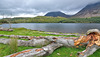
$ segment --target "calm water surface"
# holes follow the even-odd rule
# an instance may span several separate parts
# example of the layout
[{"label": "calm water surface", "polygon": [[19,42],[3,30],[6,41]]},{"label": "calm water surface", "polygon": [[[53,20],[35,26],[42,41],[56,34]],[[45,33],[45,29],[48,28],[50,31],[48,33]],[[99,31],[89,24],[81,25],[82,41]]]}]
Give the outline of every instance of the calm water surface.
[{"label": "calm water surface", "polygon": [[[70,33],[84,33],[89,29],[99,29],[100,31],[100,23],[19,23],[15,24],[11,24],[12,28],[19,28],[23,27],[28,29],[37,30],[45,31],[52,32],[57,32]],[[9,24],[4,24],[0,25],[1,26],[5,28],[9,28]]]}]

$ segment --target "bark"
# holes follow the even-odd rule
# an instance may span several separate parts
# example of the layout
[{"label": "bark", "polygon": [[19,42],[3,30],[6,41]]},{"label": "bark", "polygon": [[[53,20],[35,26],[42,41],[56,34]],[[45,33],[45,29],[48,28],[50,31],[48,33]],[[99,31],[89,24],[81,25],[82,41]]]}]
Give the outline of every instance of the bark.
[{"label": "bark", "polygon": [[76,46],[74,44],[74,40],[72,39],[57,39],[56,42],[62,44],[67,47],[71,47]]},{"label": "bark", "polygon": [[[44,39],[33,39],[28,41],[22,40],[18,40],[18,46],[42,46],[46,45],[50,43],[48,40]],[[0,39],[0,43],[7,44],[9,44],[11,40],[12,39],[8,39],[2,38]]]},{"label": "bark", "polygon": [[44,38],[48,40],[50,40],[48,41],[59,43],[65,45],[63,46],[71,47],[75,46],[74,43],[74,39],[75,41],[76,37],[66,37],[68,38],[62,37],[56,37],[48,36]]},{"label": "bark", "polygon": [[88,57],[88,56],[93,54],[94,52],[100,48],[100,46],[94,45],[90,47],[85,48],[87,49],[83,51],[79,53],[78,52],[78,57]]},{"label": "bark", "polygon": [[56,33],[45,33],[48,34],[59,35],[69,35],[80,36],[80,34],[70,34],[72,33],[68,34],[62,33],[64,34]]}]

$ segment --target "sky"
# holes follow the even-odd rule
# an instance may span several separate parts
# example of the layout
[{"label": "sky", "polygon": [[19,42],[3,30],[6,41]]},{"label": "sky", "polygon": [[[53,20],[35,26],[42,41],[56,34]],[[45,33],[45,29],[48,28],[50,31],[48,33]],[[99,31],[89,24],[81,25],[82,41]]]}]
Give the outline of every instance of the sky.
[{"label": "sky", "polygon": [[72,15],[77,13],[78,12],[87,5],[93,3],[99,2],[100,0],[0,0],[0,18],[2,18],[4,14],[4,17],[29,17],[42,16],[46,14],[47,12],[56,11],[60,11],[68,15]]}]

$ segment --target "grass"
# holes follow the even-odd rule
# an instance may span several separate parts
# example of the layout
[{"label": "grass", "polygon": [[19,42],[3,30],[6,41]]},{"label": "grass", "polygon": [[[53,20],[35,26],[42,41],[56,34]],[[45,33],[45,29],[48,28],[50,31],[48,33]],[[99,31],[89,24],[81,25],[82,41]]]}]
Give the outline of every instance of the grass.
[{"label": "grass", "polygon": [[78,49],[80,48],[67,47],[60,47],[60,48],[55,50],[55,51],[50,55],[46,57],[77,57],[77,52],[84,50],[84,48]]},{"label": "grass", "polygon": [[70,36],[73,37],[77,37],[73,35],[74,36],[70,35],[66,36],[67,35],[58,35],[46,34],[45,32],[41,31],[32,30],[23,28],[14,28],[14,31],[13,32],[1,31],[0,30],[0,34],[9,35],[17,35],[30,36],[57,36],[70,37]]},{"label": "grass", "polygon": [[[41,31],[31,30],[23,28],[14,28],[14,31],[12,32],[4,31],[0,31],[0,34],[9,35],[19,35],[32,36],[57,36],[70,37],[75,37],[77,36],[68,35],[70,36],[62,35],[58,35],[46,34],[46,32]],[[46,57],[77,57],[77,52],[80,52],[84,50],[86,48],[84,47],[77,48],[69,47],[61,47],[57,49],[53,52],[53,53]],[[11,54],[10,47],[9,45],[1,44],[0,45],[0,57],[7,56],[5,55],[10,55]],[[22,46],[18,47],[18,48],[17,52],[22,51],[28,49],[36,48],[40,48],[42,46],[38,47],[29,47]],[[92,55],[88,57],[98,57],[99,53],[100,55],[100,50],[98,50]],[[0,37],[1,38],[7,38],[8,40],[9,37],[2,36],[4,37]],[[20,39],[23,40],[27,40],[25,39]],[[14,53],[14,52],[13,51],[13,53]]]},{"label": "grass", "polygon": [[[0,57],[6,56],[11,54],[11,51],[9,50],[11,50],[9,45],[0,44]],[[18,47],[17,53],[18,52],[23,51],[23,50],[35,48],[36,47],[27,47],[22,46]]]},{"label": "grass", "polygon": [[[85,47],[82,47],[82,48],[72,48],[72,47],[60,47],[60,48],[55,50],[53,53],[46,57],[77,57],[77,52],[80,52],[82,51],[85,50]],[[95,53],[87,57],[100,57],[100,50],[97,50]],[[60,53],[58,54],[58,53]],[[60,54],[60,55],[59,55]]]}]

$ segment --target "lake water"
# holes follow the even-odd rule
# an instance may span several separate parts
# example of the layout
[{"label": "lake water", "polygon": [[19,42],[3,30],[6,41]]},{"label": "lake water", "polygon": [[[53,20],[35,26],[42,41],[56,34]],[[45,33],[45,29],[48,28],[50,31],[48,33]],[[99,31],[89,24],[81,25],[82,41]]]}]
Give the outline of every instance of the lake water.
[{"label": "lake water", "polygon": [[[11,24],[12,28],[19,28],[23,27],[28,29],[37,30],[45,31],[52,32],[57,32],[70,33],[87,33],[85,32],[89,29],[100,29],[100,23],[19,23],[15,24]],[[4,24],[0,25],[1,26],[5,28],[9,28],[9,24]]]}]

